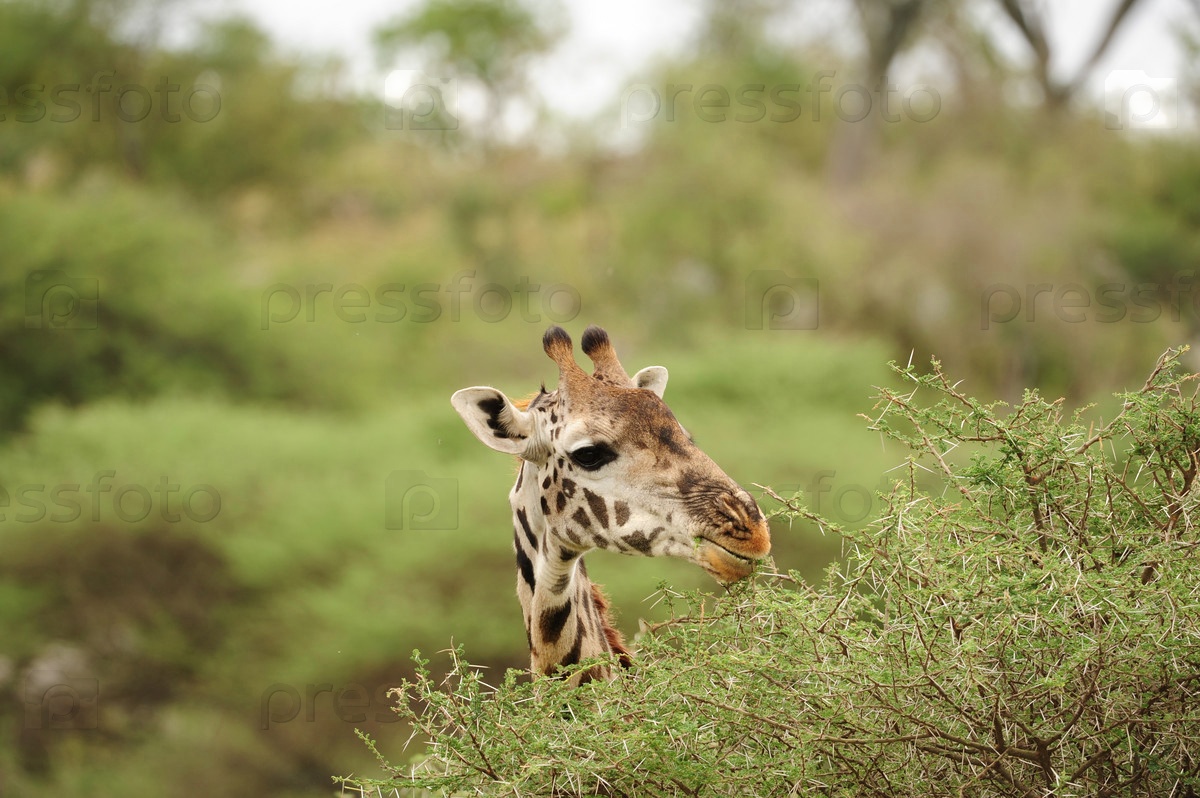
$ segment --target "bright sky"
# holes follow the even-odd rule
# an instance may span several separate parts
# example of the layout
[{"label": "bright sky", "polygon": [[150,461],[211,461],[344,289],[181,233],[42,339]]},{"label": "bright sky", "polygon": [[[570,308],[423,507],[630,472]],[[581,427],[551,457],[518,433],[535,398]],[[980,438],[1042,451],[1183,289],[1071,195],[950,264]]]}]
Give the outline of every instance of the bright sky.
[{"label": "bright sky", "polygon": [[[553,110],[584,118],[620,97],[626,86],[645,78],[638,72],[658,57],[686,47],[697,26],[699,2],[685,0],[562,0],[569,17],[570,33],[554,52],[535,64],[532,80]],[[339,0],[333,13],[325,6],[297,4],[294,0],[219,0],[205,7],[207,13],[238,10],[253,17],[284,47],[307,51],[333,52],[347,58],[359,86],[379,81],[370,41],[371,31],[385,21],[417,5],[419,0]],[[1150,78],[1175,78],[1180,70],[1182,56],[1174,35],[1179,20],[1195,14],[1186,0],[1148,0],[1131,15],[1088,87],[1098,106],[1106,77],[1110,70],[1144,71]],[[1081,63],[1117,0],[1054,0],[1050,1],[1051,36],[1063,63],[1071,67]],[[784,36],[793,30],[805,39],[828,38],[855,42],[846,21],[847,0],[806,0],[795,20],[780,29]],[[1007,38],[1016,54],[1026,53],[1016,36]],[[420,64],[395,64],[399,68],[420,68]],[[1012,26],[997,17],[997,24],[1008,30]]]}]

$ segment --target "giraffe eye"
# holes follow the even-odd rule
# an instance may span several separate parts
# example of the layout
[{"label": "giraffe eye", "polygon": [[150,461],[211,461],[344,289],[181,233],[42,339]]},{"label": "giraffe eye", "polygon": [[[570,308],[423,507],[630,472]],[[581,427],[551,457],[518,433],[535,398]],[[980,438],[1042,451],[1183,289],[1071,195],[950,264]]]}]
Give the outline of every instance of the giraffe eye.
[{"label": "giraffe eye", "polygon": [[611,449],[605,446],[592,445],[573,450],[569,455],[573,461],[582,468],[589,471],[596,470],[617,458],[616,453]]}]

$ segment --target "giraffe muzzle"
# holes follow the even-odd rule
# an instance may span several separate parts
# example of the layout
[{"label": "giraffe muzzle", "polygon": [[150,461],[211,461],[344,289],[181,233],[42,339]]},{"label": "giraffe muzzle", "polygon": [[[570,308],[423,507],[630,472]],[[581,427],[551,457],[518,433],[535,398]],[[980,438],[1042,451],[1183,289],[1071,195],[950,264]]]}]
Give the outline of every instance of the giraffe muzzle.
[{"label": "giraffe muzzle", "polygon": [[716,579],[723,584],[728,584],[748,577],[755,569],[759,558],[753,558],[739,554],[706,538],[697,538],[697,562]]},{"label": "giraffe muzzle", "polygon": [[717,498],[718,524],[713,533],[703,535],[697,539],[698,563],[719,581],[725,583],[736,581],[750,575],[756,567],[756,562],[767,556],[771,548],[769,524],[751,496],[740,488],[736,493],[726,493]]}]

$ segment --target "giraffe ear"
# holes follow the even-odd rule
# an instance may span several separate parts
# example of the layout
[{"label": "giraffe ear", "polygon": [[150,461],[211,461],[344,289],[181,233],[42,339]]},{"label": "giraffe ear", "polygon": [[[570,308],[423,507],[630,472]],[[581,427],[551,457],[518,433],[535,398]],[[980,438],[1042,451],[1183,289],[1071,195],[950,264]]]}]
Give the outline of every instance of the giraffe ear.
[{"label": "giraffe ear", "polygon": [[650,366],[640,370],[633,376],[632,381],[637,388],[644,388],[652,391],[662,399],[668,379],[668,372],[665,367],[657,366]]},{"label": "giraffe ear", "polygon": [[470,431],[486,445],[495,450],[510,454],[520,455],[524,452],[533,429],[531,414],[518,408],[500,391],[490,387],[472,387],[457,391],[451,398],[451,403],[462,417]]}]

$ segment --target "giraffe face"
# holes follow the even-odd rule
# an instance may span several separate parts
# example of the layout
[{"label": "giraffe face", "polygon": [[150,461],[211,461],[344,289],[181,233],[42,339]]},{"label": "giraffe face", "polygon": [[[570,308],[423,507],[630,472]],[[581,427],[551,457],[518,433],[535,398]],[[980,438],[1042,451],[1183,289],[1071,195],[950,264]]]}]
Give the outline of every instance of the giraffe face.
[{"label": "giraffe face", "polygon": [[543,485],[549,529],[558,530],[566,545],[582,548],[603,548],[627,554],[679,557],[695,562],[724,583],[749,575],[756,561],[769,551],[768,525],[752,497],[723,472],[691,439],[662,399],[650,389],[600,386],[582,404],[566,411],[567,423],[552,437],[550,458],[537,467]]},{"label": "giraffe face", "polygon": [[545,339],[546,352],[560,364],[560,384],[556,392],[540,392],[523,409],[493,388],[470,388],[456,393],[452,401],[471,429],[487,445],[523,458],[522,479],[536,478],[537,506],[527,509],[544,517],[546,533],[565,556],[599,548],[635,555],[679,557],[698,564],[724,584],[747,576],[770,549],[768,524],[754,500],[697,447],[661,398],[668,376],[662,367],[645,368],[631,378],[625,375],[603,331],[592,327],[584,335],[584,349],[597,365],[594,375],[588,375],[575,364],[569,338],[560,328],[551,328]]}]

